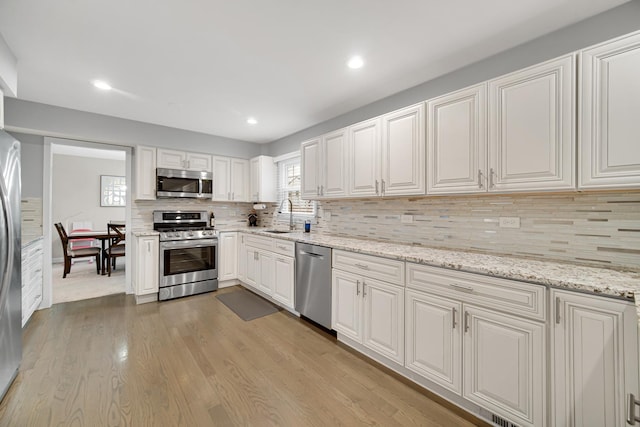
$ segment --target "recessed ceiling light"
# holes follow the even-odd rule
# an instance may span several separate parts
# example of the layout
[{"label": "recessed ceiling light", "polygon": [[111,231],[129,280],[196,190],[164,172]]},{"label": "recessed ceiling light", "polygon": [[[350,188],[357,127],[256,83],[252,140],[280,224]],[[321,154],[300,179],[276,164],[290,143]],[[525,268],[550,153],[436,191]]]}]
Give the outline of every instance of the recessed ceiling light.
[{"label": "recessed ceiling light", "polygon": [[93,80],[93,84],[96,88],[107,91],[112,89],[112,87],[107,83],[103,81],[99,80],[95,80],[94,82]]},{"label": "recessed ceiling light", "polygon": [[250,117],[247,119],[247,123],[251,125],[256,125],[258,123],[256,119],[252,117]]},{"label": "recessed ceiling light", "polygon": [[355,56],[351,58],[350,59],[347,64],[349,68],[356,69],[361,68],[364,64],[364,63],[363,59],[359,56]]}]

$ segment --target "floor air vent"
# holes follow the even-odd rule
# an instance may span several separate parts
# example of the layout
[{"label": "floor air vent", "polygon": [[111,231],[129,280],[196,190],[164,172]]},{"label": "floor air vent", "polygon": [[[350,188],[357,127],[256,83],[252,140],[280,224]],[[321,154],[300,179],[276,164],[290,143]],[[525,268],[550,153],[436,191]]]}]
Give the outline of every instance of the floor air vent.
[{"label": "floor air vent", "polygon": [[491,419],[494,424],[501,427],[518,427],[517,425],[510,422],[498,416],[499,415],[492,414],[492,418]]}]

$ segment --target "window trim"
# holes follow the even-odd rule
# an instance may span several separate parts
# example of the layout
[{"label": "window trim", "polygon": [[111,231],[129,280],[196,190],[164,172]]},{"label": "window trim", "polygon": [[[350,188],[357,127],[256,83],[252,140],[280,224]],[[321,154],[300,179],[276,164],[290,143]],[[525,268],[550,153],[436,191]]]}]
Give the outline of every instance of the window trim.
[{"label": "window trim", "polygon": [[[289,165],[300,165],[300,172],[302,175],[301,164],[301,156],[299,152],[293,152],[275,158],[274,160],[277,166],[277,192],[278,206],[274,214],[279,221],[288,221],[289,217],[289,209],[288,204],[283,202],[285,193],[294,189],[300,193],[302,188],[298,187],[297,189],[286,186],[286,175],[283,170],[283,168]],[[315,201],[310,201],[312,210],[310,213],[296,212],[293,213],[294,220],[303,220],[316,219],[318,214],[318,209]],[[281,204],[283,209],[282,213],[278,212]]]}]

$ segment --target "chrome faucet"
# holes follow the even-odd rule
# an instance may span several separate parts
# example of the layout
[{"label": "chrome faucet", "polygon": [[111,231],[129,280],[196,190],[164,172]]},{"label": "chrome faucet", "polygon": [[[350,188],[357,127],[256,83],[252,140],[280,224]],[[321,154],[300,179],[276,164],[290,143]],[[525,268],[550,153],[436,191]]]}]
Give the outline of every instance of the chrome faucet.
[{"label": "chrome faucet", "polygon": [[296,228],[295,227],[293,221],[293,207],[292,202],[289,197],[288,199],[283,199],[280,204],[278,211],[278,213],[282,213],[282,208],[285,201],[289,202],[289,217],[290,215],[289,222],[289,230],[292,231]]}]

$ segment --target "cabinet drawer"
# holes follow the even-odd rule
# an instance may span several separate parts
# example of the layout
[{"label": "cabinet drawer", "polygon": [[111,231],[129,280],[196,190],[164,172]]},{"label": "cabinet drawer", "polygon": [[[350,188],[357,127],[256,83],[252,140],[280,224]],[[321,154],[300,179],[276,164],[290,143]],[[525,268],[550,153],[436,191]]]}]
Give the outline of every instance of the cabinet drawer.
[{"label": "cabinet drawer", "polygon": [[243,236],[243,241],[246,246],[254,247],[260,249],[271,251],[273,250],[273,239],[268,237],[257,236],[253,235],[245,234]]},{"label": "cabinet drawer", "polygon": [[404,268],[405,263],[401,261],[350,252],[338,250],[333,250],[333,268],[388,282],[399,285],[404,286]]},{"label": "cabinet drawer", "polygon": [[412,263],[407,263],[407,287],[457,299],[466,302],[491,308],[508,313],[528,317],[539,320],[545,320],[546,316],[545,299],[546,288],[544,286],[485,276],[477,274],[462,272]]},{"label": "cabinet drawer", "polygon": [[295,257],[295,242],[278,239],[273,239],[273,251],[281,255],[291,257]]}]

